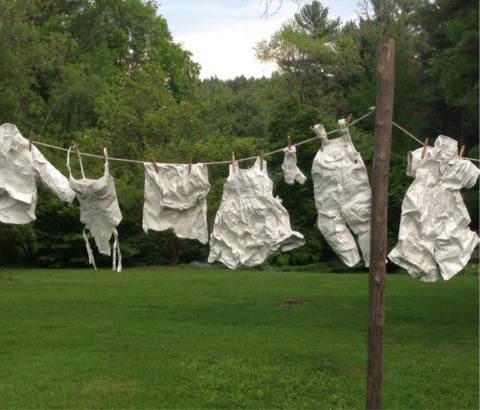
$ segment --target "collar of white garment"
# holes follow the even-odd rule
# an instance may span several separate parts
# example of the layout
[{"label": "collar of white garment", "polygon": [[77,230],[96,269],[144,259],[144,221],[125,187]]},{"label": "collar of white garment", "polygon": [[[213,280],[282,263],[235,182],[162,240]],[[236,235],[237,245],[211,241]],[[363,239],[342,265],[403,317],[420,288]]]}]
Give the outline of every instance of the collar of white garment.
[{"label": "collar of white garment", "polygon": [[458,145],[457,141],[447,136],[443,135],[439,135],[435,141],[434,146],[432,150],[432,158],[437,161],[442,162],[447,161],[450,165],[454,163],[458,155]]},{"label": "collar of white garment", "polygon": [[0,126],[0,151],[4,154],[11,150],[16,150],[21,143],[23,138],[17,128],[14,124],[6,123]]}]

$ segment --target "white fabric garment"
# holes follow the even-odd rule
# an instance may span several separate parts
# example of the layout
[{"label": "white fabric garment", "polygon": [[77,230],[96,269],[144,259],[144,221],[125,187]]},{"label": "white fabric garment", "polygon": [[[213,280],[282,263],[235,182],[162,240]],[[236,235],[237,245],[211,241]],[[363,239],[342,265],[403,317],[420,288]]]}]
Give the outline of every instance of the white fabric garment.
[{"label": "white fabric garment", "polygon": [[462,270],[469,260],[474,249],[479,241],[478,235],[469,229],[470,218],[460,192],[461,188],[470,188],[474,186],[478,178],[480,171],[472,162],[458,157],[457,141],[441,134],[436,140],[433,148],[428,147],[422,160],[423,147],[409,153],[408,160],[407,175],[416,178],[406,192],[402,205],[402,212],[398,243],[388,256],[391,261],[404,268],[414,277],[426,282],[433,282],[441,279],[448,280]]},{"label": "white fabric garment", "polygon": [[[112,253],[113,269],[121,273],[122,265],[122,260],[120,251],[118,233],[116,228],[122,219],[122,215],[119,206],[113,177],[109,174],[108,158],[106,148],[104,151],[105,156],[104,175],[100,178],[96,180],[86,178],[85,176],[81,159],[79,159],[82,179],[75,179],[72,175],[70,164],[70,159],[71,147],[67,155],[67,166],[70,174],[69,181],[71,187],[75,193],[80,205],[80,220],[85,226],[83,234],[85,240],[89,263],[96,269],[93,253],[89,243],[89,236],[92,235],[99,252],[110,257]],[[110,243],[112,236],[114,237],[114,242],[111,247]]]},{"label": "white fabric garment", "polygon": [[282,169],[284,176],[285,182],[290,185],[294,185],[295,181],[300,184],[304,184],[307,178],[300,170],[297,165],[296,148],[294,145],[289,148],[285,148],[284,151],[285,156],[282,165]]},{"label": "white fabric garment", "polygon": [[69,203],[73,201],[75,195],[69,186],[67,178],[49,163],[36,147],[32,143],[30,151],[29,141],[22,136],[16,126],[12,124],[5,123],[0,126],[0,222],[7,224],[26,224],[36,220],[35,213],[37,201],[37,193],[36,178],[39,177],[43,184],[52,191],[62,200]]},{"label": "white fabric garment", "polygon": [[189,171],[189,165],[183,164],[156,164],[157,170],[152,163],[145,163],[145,199],[143,211],[143,228],[146,233],[148,230],[163,231],[171,228],[179,238],[195,239],[206,245],[208,241],[207,210],[206,197],[210,189],[208,177],[208,167],[204,164],[192,164]]},{"label": "white fabric garment", "polygon": [[361,250],[366,267],[369,267],[370,253],[370,228],[371,192],[367,172],[362,158],[359,152],[354,148],[345,120],[338,120],[341,130],[341,137],[336,139],[328,140],[324,127],[320,124],[314,126],[315,131],[322,141],[322,147],[316,155],[312,167],[312,173],[315,201],[318,213],[317,226],[326,240],[335,252],[346,265],[351,267],[360,262],[361,258],[353,234],[357,236],[359,246]]},{"label": "white fabric garment", "polygon": [[233,270],[239,266],[254,266],[263,263],[267,257],[278,251],[288,251],[304,245],[305,241],[303,235],[291,229],[289,216],[280,199],[272,196],[273,183],[268,175],[266,161],[257,158],[255,164],[249,169],[240,169],[237,162],[229,165],[229,175],[225,184],[221,203],[215,219],[214,228],[210,238],[210,251],[208,263],[219,261]]}]

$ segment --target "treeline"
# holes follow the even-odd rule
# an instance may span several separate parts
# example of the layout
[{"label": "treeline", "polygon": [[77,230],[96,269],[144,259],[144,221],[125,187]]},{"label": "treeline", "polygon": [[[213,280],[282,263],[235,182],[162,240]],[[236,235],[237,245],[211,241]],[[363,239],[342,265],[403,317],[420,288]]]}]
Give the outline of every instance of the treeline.
[{"label": "treeline", "polygon": [[[270,39],[257,46],[259,59],[276,61],[279,72],[269,79],[199,80],[199,68],[190,53],[174,42],[160,8],[153,1],[127,0],[3,0],[0,7],[0,122],[14,122],[25,136],[67,147],[74,141],[85,151],[101,153],[103,146],[108,146],[110,156],[180,162],[228,159],[233,150],[239,158],[287,145],[288,134],[296,141],[312,136],[310,126],[321,121],[329,129],[336,127],[336,119],[352,113],[354,117],[365,113],[375,102],[376,43],[385,34],[396,39],[395,120],[422,138],[428,136],[431,141],[440,133],[450,135],[466,145],[468,156],[478,156],[478,5],[476,1],[429,0],[364,1],[358,5],[358,21],[344,22],[331,18],[320,2],[306,4]],[[42,266],[82,266],[86,259],[77,203],[67,206],[40,188],[36,223],[24,226],[0,225],[0,263]],[[111,171],[115,178],[123,219],[119,229],[122,252],[127,265],[175,263],[206,260],[209,248],[193,241],[176,239],[170,232],[144,234],[141,227],[143,199],[143,168],[137,164],[111,163]],[[317,229],[311,178],[304,186],[283,184],[280,167],[282,155],[267,159],[276,190],[290,214],[293,227],[305,235],[308,244],[298,250],[270,258],[273,264],[300,265],[337,260]],[[411,180],[405,175],[406,153],[417,145],[395,130],[393,140],[389,213],[389,240],[393,246],[397,235],[402,198]],[[227,166],[209,167],[211,191],[208,197],[208,219],[211,227],[220,200]],[[372,120],[367,120],[352,129],[352,139],[370,167],[372,158]],[[308,175],[318,144],[312,143],[298,148],[299,167]],[[474,228],[478,228],[478,198],[473,189],[465,195]],[[102,174],[102,161],[86,158],[84,162],[87,176],[95,178]],[[46,157],[66,174],[65,154],[43,148]]]}]

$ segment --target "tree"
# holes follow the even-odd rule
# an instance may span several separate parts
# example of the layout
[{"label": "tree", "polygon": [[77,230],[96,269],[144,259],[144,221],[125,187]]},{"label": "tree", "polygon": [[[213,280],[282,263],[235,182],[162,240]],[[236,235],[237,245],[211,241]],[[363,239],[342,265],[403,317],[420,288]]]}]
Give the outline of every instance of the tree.
[{"label": "tree", "polygon": [[301,102],[312,105],[322,106],[325,111],[340,111],[344,106],[342,93],[347,92],[349,85],[362,75],[360,60],[359,47],[350,34],[339,29],[340,19],[330,20],[328,16],[328,8],[324,8],[317,0],[310,5],[303,6],[299,13],[295,14],[294,19],[285,24],[280,30],[273,35],[270,41],[263,41],[257,45],[257,56],[261,59],[267,61],[275,61],[284,75],[288,78],[287,82],[292,93],[296,93],[299,97]]}]

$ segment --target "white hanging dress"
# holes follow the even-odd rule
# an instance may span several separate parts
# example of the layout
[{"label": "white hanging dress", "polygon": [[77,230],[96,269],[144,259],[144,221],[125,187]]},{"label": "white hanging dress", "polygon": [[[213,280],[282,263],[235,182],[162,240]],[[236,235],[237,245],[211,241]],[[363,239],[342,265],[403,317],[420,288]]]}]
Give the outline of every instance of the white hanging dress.
[{"label": "white hanging dress", "polygon": [[273,184],[268,175],[266,162],[257,157],[255,164],[251,168],[245,169],[239,168],[237,163],[229,164],[229,175],[225,184],[221,203],[215,219],[214,228],[210,238],[210,251],[208,262],[212,263],[218,260],[231,269],[241,266],[255,266],[264,262],[267,257],[279,251],[289,251],[304,245],[305,240],[302,234],[291,229],[289,216],[280,199],[274,197],[272,192]]},{"label": "white hanging dress", "polygon": [[[105,255],[110,256],[113,252],[113,269],[120,273],[122,268],[122,263],[117,229],[116,228],[122,219],[122,215],[119,206],[113,177],[109,173],[108,157],[106,149],[104,149],[105,158],[104,175],[100,178],[96,180],[86,178],[84,172],[82,161],[79,158],[82,179],[75,179],[72,175],[70,164],[70,155],[72,147],[70,147],[67,156],[67,167],[69,171],[69,182],[70,186],[75,193],[80,205],[80,220],[85,226],[83,232],[90,264],[97,270],[92,250],[89,243],[89,236],[92,235],[99,252]],[[110,243],[112,236],[114,237],[114,242],[111,247]]]}]

